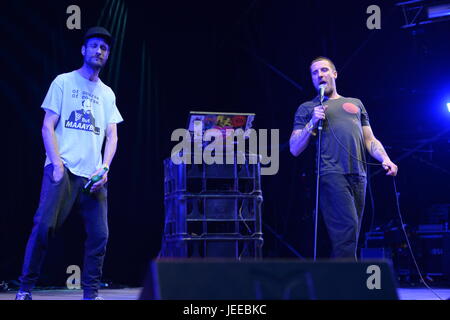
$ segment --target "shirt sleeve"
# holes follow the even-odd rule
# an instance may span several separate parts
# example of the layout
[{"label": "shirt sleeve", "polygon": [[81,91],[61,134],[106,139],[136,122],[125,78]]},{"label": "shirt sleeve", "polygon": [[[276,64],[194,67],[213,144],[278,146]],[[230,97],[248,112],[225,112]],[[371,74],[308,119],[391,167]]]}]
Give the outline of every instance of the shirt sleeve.
[{"label": "shirt sleeve", "polygon": [[293,130],[303,129],[311,118],[311,114],[310,113],[304,104],[300,105],[296,112],[294,120]]},{"label": "shirt sleeve", "polygon": [[113,98],[112,103],[109,114],[108,119],[108,124],[113,123],[119,123],[123,121],[123,119],[116,105],[116,99],[114,93],[113,94]]},{"label": "shirt sleeve", "polygon": [[364,126],[370,126],[369,117],[367,111],[364,106],[362,102],[360,100],[361,112],[361,125]]},{"label": "shirt sleeve", "polygon": [[41,106],[42,109],[50,110],[59,115],[61,115],[62,100],[63,96],[63,91],[62,86],[63,88],[62,80],[58,77],[52,81],[52,82],[44,100]]}]

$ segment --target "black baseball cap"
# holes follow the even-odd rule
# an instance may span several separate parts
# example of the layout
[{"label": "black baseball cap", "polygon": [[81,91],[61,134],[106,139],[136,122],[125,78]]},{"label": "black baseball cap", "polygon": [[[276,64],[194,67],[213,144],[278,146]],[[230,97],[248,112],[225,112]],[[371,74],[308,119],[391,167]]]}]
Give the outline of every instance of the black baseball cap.
[{"label": "black baseball cap", "polygon": [[88,29],[84,36],[84,42],[89,39],[95,37],[103,38],[108,44],[110,46],[112,45],[113,41],[112,35],[103,27],[99,26],[95,26]]}]

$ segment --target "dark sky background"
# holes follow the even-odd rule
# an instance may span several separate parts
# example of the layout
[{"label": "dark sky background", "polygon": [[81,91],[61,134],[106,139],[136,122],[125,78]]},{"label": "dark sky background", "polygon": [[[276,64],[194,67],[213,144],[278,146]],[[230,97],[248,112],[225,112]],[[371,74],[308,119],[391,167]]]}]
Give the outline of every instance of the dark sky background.
[{"label": "dark sky background", "polygon": [[[356,2],[247,0],[237,1],[34,1],[16,0],[1,9],[0,92],[3,110],[3,153],[4,183],[0,216],[0,280],[18,279],[25,247],[38,201],[45,153],[40,130],[44,113],[40,107],[51,82],[58,74],[80,68],[81,62],[81,37],[89,27],[98,24],[110,27],[118,40],[102,79],[115,90],[118,108],[125,120],[119,127],[119,145],[109,176],[109,215],[110,237],[104,271],[105,280],[128,285],[140,285],[150,262],[160,250],[164,219],[163,162],[175,144],[169,140],[173,129],[185,127],[189,110],[200,110],[256,113],[254,128],[280,129],[280,168],[277,175],[262,177],[264,236],[264,257],[296,257],[271,231],[281,236],[304,257],[312,257],[314,189],[314,148],[310,147],[300,159],[290,156],[287,142],[291,133],[294,113],[299,105],[315,95],[309,72],[310,60],[322,54],[333,59],[338,70],[337,86],[340,95],[360,98],[368,111],[374,133],[385,146],[393,161],[399,164],[397,183],[405,223],[414,226],[427,221],[427,212],[433,205],[449,203],[449,141],[450,116],[445,103],[450,100],[449,21],[405,29],[403,11],[391,1],[360,1]],[[51,246],[43,271],[41,284],[60,284],[68,265],[81,264],[84,233],[79,215],[73,214]],[[371,225],[380,226],[398,222],[392,179],[375,167],[370,169],[372,194],[368,194],[362,235]],[[381,30],[370,30],[366,27],[367,7],[375,3],[381,7]],[[66,7],[76,3],[81,9],[81,30],[68,30]],[[319,256],[326,257],[330,253],[323,224],[320,230]]]}]

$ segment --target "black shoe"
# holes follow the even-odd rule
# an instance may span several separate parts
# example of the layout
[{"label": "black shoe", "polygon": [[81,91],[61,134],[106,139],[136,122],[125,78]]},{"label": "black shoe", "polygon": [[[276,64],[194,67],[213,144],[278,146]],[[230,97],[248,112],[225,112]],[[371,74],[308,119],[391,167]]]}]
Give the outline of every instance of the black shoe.
[{"label": "black shoe", "polygon": [[23,291],[19,290],[17,294],[16,295],[15,300],[32,300],[32,296],[31,292]]}]

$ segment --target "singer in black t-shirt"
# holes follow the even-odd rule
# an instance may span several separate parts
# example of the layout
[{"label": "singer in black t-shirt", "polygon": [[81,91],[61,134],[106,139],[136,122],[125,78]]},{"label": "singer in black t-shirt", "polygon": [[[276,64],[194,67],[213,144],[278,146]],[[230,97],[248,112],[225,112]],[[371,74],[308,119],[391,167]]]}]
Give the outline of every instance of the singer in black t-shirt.
[{"label": "singer in black t-shirt", "polygon": [[382,145],[375,137],[370,126],[368,114],[362,102],[358,99],[340,96],[337,92],[336,85],[337,72],[334,63],[326,57],[318,57],[312,61],[310,68],[313,85],[319,93],[319,86],[325,85],[323,108],[320,104],[320,96],[304,103],[299,106],[295,115],[293,131],[290,140],[290,151],[296,157],[305,150],[311,140],[316,140],[319,121],[323,120],[323,127],[321,141],[320,182],[320,191],[319,204],[332,244],[332,256],[336,258],[356,258],[357,245],[364,207],[366,186],[366,164],[365,149],[369,152],[371,156],[378,160],[389,175],[393,176],[397,174],[398,168],[390,159]]}]

